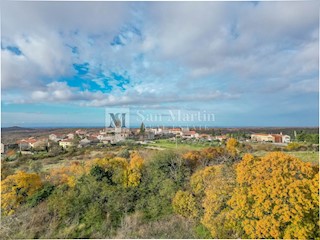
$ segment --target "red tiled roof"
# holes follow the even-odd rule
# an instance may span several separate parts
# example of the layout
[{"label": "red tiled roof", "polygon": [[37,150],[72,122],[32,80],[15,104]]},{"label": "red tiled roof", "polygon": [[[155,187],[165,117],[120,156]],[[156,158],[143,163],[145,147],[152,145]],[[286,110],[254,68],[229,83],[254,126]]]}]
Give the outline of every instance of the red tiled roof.
[{"label": "red tiled roof", "polygon": [[197,133],[194,131],[185,131],[184,134],[189,134],[192,135]]},{"label": "red tiled roof", "polygon": [[33,138],[28,138],[30,139],[24,139],[17,141],[18,145],[20,143],[32,143],[30,144],[37,142],[37,140]]},{"label": "red tiled roof", "polygon": [[91,136],[86,139],[90,140],[98,140],[96,136]]}]

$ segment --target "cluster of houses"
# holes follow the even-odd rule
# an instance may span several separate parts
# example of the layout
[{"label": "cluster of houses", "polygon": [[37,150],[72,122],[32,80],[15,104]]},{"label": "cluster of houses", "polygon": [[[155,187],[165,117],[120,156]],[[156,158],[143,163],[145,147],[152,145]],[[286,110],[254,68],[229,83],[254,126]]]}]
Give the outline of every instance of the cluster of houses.
[{"label": "cluster of houses", "polygon": [[[65,149],[72,147],[82,147],[90,145],[94,145],[100,143],[107,144],[111,143],[112,144],[125,140],[129,135],[129,129],[113,128],[107,128],[98,132],[90,133],[85,130],[80,129],[70,133],[53,133],[48,136],[48,138],[37,138],[33,137],[22,139],[16,142],[18,149],[23,153],[28,153],[29,150],[34,149],[44,150],[49,147],[55,142],[60,146]],[[5,146],[1,142],[1,153],[4,153]]]},{"label": "cluster of houses", "polygon": [[223,141],[227,140],[228,137],[226,135],[218,136],[213,136],[209,134],[200,134],[193,130],[191,130],[187,127],[178,127],[176,128],[151,128],[146,131],[152,132],[155,136],[157,136],[170,135],[174,137],[178,137],[184,139],[201,139],[209,141],[217,140],[219,141]]},{"label": "cluster of houses", "polygon": [[33,149],[44,149],[51,146],[53,142],[58,143],[62,148],[66,149],[72,147],[84,147],[90,145],[94,145],[99,143],[106,144],[114,144],[129,138],[139,141],[151,140],[158,139],[162,137],[178,137],[182,139],[203,139],[209,141],[215,140],[222,141],[226,140],[228,136],[214,136],[207,134],[200,134],[195,131],[188,128],[151,128],[145,129],[144,133],[140,133],[140,129],[132,129],[130,130],[126,128],[113,128],[109,127],[111,128],[106,128],[97,132],[88,132],[82,129],[76,130],[75,132],[65,133],[53,133],[48,136],[48,138],[36,138],[32,137],[20,140],[16,142],[20,151],[27,151]]},{"label": "cluster of houses", "polygon": [[289,135],[283,135],[282,133],[278,134],[268,134],[256,133],[258,134],[252,134],[251,136],[251,140],[253,141],[260,142],[264,142],[281,143],[289,143],[290,141],[291,140]]},{"label": "cluster of houses", "polygon": [[[87,132],[86,130],[80,129],[70,133],[53,133],[48,136],[48,138],[37,138],[31,137],[17,141],[16,143],[20,151],[27,151],[33,149],[45,149],[55,142],[65,149],[72,147],[84,147],[90,145],[95,145],[99,143],[106,144],[114,144],[129,138],[134,140],[141,141],[159,139],[164,137],[169,138],[171,137],[185,139],[200,139],[208,141],[226,141],[229,137],[225,135],[218,136],[214,136],[207,134],[200,134],[193,130],[191,130],[187,127],[166,128],[162,127],[145,129],[143,133],[138,129],[114,128],[109,127],[96,132]],[[256,133],[251,135],[251,141],[256,142],[288,143],[290,142],[290,135],[276,134],[270,134]],[[1,153],[4,153],[5,146],[1,143]]]},{"label": "cluster of houses", "polygon": [[24,139],[17,141],[17,143],[19,147],[20,151],[23,150],[27,150],[33,148],[45,148],[48,144],[48,139],[44,138],[39,138],[37,139],[33,137],[29,137],[31,138]]},{"label": "cluster of houses", "polygon": [[76,145],[76,143],[78,147],[82,147],[99,143],[108,144],[112,144],[125,140],[129,135],[129,131],[128,129],[120,128],[107,128],[98,132],[90,133],[87,132],[87,131],[79,129],[80,130],[75,131],[75,133],[63,134],[50,134],[49,136],[49,140],[56,142],[58,142],[60,146],[64,148],[68,148]]}]

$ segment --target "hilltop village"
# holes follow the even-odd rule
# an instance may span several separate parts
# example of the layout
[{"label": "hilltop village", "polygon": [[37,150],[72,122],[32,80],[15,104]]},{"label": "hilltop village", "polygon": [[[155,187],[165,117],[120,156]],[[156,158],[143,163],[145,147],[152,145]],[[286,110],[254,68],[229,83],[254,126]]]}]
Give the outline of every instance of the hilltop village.
[{"label": "hilltop village", "polygon": [[[118,127],[109,127],[102,129],[79,129],[67,132],[62,129],[58,132],[52,133],[47,136],[36,137],[32,136],[25,138],[19,139],[14,143],[7,144],[1,143],[1,153],[5,154],[7,150],[14,149],[23,154],[32,154],[37,151],[49,151],[50,149],[58,146],[66,150],[72,148],[84,148],[90,146],[104,147],[104,146],[120,144],[127,141],[143,145],[152,143],[156,140],[167,139],[168,141],[179,142],[187,142],[194,141],[210,143],[221,144],[228,140],[231,137],[235,136],[231,134],[223,134],[219,135],[214,133],[204,133],[188,127],[169,127],[145,128],[143,123],[140,128],[131,129]],[[283,145],[290,143],[291,137],[281,132],[277,134],[262,133],[244,134],[237,138],[238,140],[244,142],[252,142],[271,143]]]}]

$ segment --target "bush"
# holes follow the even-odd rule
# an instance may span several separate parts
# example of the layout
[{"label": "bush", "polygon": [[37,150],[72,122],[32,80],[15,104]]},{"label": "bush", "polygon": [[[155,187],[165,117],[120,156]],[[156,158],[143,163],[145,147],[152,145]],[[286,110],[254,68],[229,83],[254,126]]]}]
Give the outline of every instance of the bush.
[{"label": "bush", "polygon": [[209,230],[204,226],[204,225],[200,224],[196,226],[194,230],[195,230],[196,238],[203,239],[212,239],[212,237]]},{"label": "bush", "polygon": [[92,175],[98,181],[102,181],[103,179],[109,184],[113,184],[112,177],[112,172],[110,171],[106,171],[101,167],[97,165],[95,166],[93,166],[90,171],[90,175]]},{"label": "bush", "polygon": [[120,153],[116,156],[128,159],[130,156],[129,150],[127,149],[125,149],[120,152],[118,152]]},{"label": "bush", "polygon": [[164,151],[162,152],[158,152],[148,163],[142,175],[142,181],[138,188],[141,195],[138,201],[137,209],[141,211],[146,219],[158,219],[166,215],[172,214],[173,211],[171,202],[176,192],[183,187],[190,174],[190,167],[189,169],[179,155],[171,151]]},{"label": "bush", "polygon": [[43,188],[39,190],[28,199],[27,201],[29,204],[29,205],[33,207],[37,205],[41,202],[48,198],[51,194],[53,191],[55,187],[54,186],[50,184],[46,184]]}]

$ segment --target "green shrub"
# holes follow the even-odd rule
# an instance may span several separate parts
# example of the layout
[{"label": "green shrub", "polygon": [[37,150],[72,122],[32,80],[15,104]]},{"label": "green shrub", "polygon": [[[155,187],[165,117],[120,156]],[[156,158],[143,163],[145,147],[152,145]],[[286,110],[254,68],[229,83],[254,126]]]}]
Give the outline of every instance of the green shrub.
[{"label": "green shrub", "polygon": [[212,237],[210,232],[204,225],[200,224],[198,225],[194,228],[195,234],[196,232],[196,237],[200,239],[211,239]]},{"label": "green shrub", "polygon": [[50,196],[54,189],[54,186],[50,184],[46,184],[45,186],[30,197],[27,201],[29,205],[33,207],[37,205],[41,202],[48,198]]},{"label": "green shrub", "polygon": [[128,159],[130,156],[129,150],[127,149],[125,149],[120,152],[118,152],[120,153],[116,156]]}]

